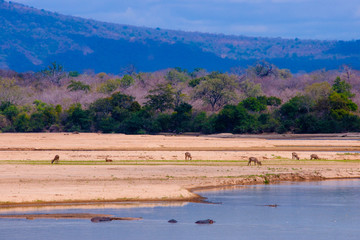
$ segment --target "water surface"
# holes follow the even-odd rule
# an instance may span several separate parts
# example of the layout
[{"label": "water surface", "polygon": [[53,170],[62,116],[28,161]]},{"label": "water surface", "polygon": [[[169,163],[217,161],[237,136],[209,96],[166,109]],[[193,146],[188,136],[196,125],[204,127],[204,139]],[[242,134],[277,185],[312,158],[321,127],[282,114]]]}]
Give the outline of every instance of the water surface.
[{"label": "water surface", "polygon": [[[342,180],[340,181],[331,181],[291,183],[276,185],[257,185],[199,193],[213,202],[222,202],[222,204],[211,204],[189,203],[182,206],[162,207],[162,206],[119,209],[115,208],[101,209],[85,209],[39,210],[25,213],[49,213],[80,212],[110,214],[121,217],[144,217],[139,221],[115,221],[103,223],[93,223],[89,220],[65,219],[38,219],[34,220],[16,219],[0,219],[0,239],[53,239],[71,239],[155,239],[159,240],[180,239],[262,239],[266,240],[273,239],[305,239],[328,240],[335,239],[358,240],[360,235],[360,180]],[[216,223],[209,225],[196,225],[195,220],[212,218]],[[175,224],[171,224],[166,221],[173,218],[179,221]],[[277,204],[277,208],[264,205]]]}]

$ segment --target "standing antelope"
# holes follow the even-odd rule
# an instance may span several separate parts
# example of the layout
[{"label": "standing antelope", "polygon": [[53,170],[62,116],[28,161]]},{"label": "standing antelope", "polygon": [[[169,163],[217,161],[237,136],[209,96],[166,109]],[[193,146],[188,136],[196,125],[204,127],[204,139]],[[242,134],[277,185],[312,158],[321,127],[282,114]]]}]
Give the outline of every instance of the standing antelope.
[{"label": "standing antelope", "polygon": [[185,152],[185,160],[192,160],[192,157],[190,153],[189,152]]}]

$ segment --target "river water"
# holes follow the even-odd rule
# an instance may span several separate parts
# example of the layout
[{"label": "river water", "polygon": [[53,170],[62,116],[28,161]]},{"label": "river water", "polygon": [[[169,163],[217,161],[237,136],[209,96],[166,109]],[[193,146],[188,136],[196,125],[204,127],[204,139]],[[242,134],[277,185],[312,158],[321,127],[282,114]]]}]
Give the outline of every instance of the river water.
[{"label": "river water", "polygon": [[[345,240],[360,239],[360,180],[336,180],[315,182],[287,183],[275,185],[264,185],[244,186],[223,190],[200,192],[212,202],[221,202],[221,204],[188,203],[183,205],[129,208],[124,209],[118,208],[46,210],[39,209],[30,213],[53,213],[80,212],[110,214],[121,217],[144,217],[139,221],[117,221],[94,223],[86,219],[37,219],[33,220],[17,219],[0,219],[0,240],[11,239],[11,240],[24,239],[30,240],[47,239],[55,240],[60,239],[72,240],[87,239],[155,239],[159,240],[180,239],[249,239],[264,240],[274,239],[278,240],[287,239]],[[210,218],[216,222],[211,225],[196,225],[195,221]],[[174,224],[166,222],[170,219],[175,219],[179,222]],[[277,204],[277,207],[265,206]]]}]

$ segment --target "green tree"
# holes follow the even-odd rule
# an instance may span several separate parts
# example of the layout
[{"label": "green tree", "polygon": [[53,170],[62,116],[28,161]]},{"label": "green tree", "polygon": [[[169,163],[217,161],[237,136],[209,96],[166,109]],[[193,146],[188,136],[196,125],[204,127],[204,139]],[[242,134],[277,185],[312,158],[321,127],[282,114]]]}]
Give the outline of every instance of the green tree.
[{"label": "green tree", "polygon": [[160,127],[160,131],[163,132],[173,132],[172,120],[171,119],[172,115],[167,113],[160,113],[158,114],[157,115],[156,120]]},{"label": "green tree", "polygon": [[0,132],[5,132],[9,131],[12,127],[11,123],[4,115],[0,114]]},{"label": "green tree", "polygon": [[280,121],[279,120],[274,113],[262,113],[258,118],[258,123],[259,121],[261,131],[266,132],[276,132],[276,131],[281,125]]},{"label": "green tree", "polygon": [[276,68],[274,65],[269,63],[265,61],[259,61],[253,66],[248,69],[248,71],[251,73],[249,74],[253,74],[258,77],[263,78],[271,75],[275,75],[276,73]]},{"label": "green tree", "polygon": [[113,108],[114,108],[112,104],[111,103],[110,98],[100,98],[94,101],[94,102],[90,104],[89,109],[91,111],[95,113],[95,114],[99,114],[106,115],[112,112]]},{"label": "green tree", "polygon": [[257,97],[263,95],[262,89],[260,84],[255,84],[252,80],[248,79],[240,83],[240,88],[246,97]]},{"label": "green tree", "polygon": [[349,98],[351,98],[356,95],[351,93],[352,86],[344,80],[341,80],[340,77],[337,77],[334,82],[333,87],[332,85],[332,90],[333,90],[337,93],[342,94]]},{"label": "green tree", "polygon": [[121,125],[121,131],[128,134],[136,134],[155,133],[161,131],[161,127],[152,114],[144,109],[143,109],[130,115],[130,117],[123,121]]},{"label": "green tree", "polygon": [[150,94],[146,96],[146,100],[147,98],[149,100],[144,104],[154,110],[158,110],[162,112],[169,109],[172,109],[176,106],[174,105],[175,99],[175,93],[173,87],[169,84],[158,84],[155,88],[149,91]]},{"label": "green tree", "polygon": [[280,108],[280,113],[284,120],[294,120],[303,114],[309,113],[313,104],[313,102],[305,96],[295,96],[287,102],[283,104]]},{"label": "green tree", "polygon": [[305,90],[305,96],[310,99],[314,102],[314,106],[313,108],[317,113],[318,117],[324,116],[328,114],[330,110],[329,99],[330,94],[333,92],[332,88],[328,82],[322,82],[320,83],[315,83],[306,87]]},{"label": "green tree", "polygon": [[[118,107],[127,109],[131,111],[136,111],[141,109],[139,109],[140,105],[136,102],[135,103],[135,98],[132,96],[126,95],[119,92],[112,94],[110,98],[109,97],[110,104],[114,107]],[[136,106],[136,108],[134,104],[138,105]]]},{"label": "green tree", "polygon": [[287,102],[282,105],[279,110],[281,122],[283,124],[278,128],[278,132],[280,133],[289,131],[294,132],[299,132],[298,127],[298,120],[305,115],[309,114],[312,110],[313,105],[313,101],[307,97],[305,96],[295,96]]},{"label": "green tree", "polygon": [[85,84],[80,81],[77,81],[71,80],[69,85],[66,87],[71,91],[84,91],[85,93],[89,92],[91,88],[90,89],[90,85]]},{"label": "green tree", "polygon": [[210,105],[213,112],[214,111],[219,109],[223,106],[236,99],[235,88],[236,90],[236,78],[234,75],[230,75],[217,73],[214,73],[207,76],[206,80],[201,81],[194,89],[194,95],[195,99],[201,99],[205,103]]},{"label": "green tree", "polygon": [[165,78],[169,83],[174,84],[178,83],[179,82],[187,82],[190,78],[187,71],[180,68],[174,68],[167,72]]},{"label": "green tree", "polygon": [[109,114],[110,115],[105,115],[99,116],[97,117],[95,125],[96,125],[96,129],[104,133],[111,133],[117,131],[117,130],[119,127],[120,123],[117,121]]},{"label": "green tree", "polygon": [[128,75],[124,75],[122,79],[120,81],[120,86],[123,88],[127,88],[133,85],[135,82],[132,76]]},{"label": "green tree", "polygon": [[248,112],[241,104],[236,105],[238,106],[232,105],[226,105],[219,113],[217,117],[215,128],[217,132],[225,132],[240,133],[244,133],[248,132],[250,133],[254,133],[258,132],[259,128],[259,124],[256,118],[250,114]]},{"label": "green tree", "polygon": [[249,97],[247,98],[240,103],[247,109],[251,111],[258,112],[264,111],[266,108],[266,96],[265,98],[261,98]]},{"label": "green tree", "polygon": [[192,123],[190,122],[192,115],[192,107],[190,104],[186,103],[182,103],[173,110],[175,110],[171,116],[171,120],[173,125],[173,128],[177,133],[182,132],[190,131],[191,129],[190,124]]},{"label": "green tree", "polygon": [[118,132],[121,127],[121,123],[130,117],[132,113],[140,111],[141,107],[138,102],[134,101],[134,97],[117,92],[112,94],[111,97],[98,99],[90,105],[89,110],[92,114],[95,126],[96,129],[106,133],[111,132]]},{"label": "green tree", "polygon": [[327,99],[331,93],[332,92],[332,88],[328,82],[322,82],[320,83],[315,83],[311,85],[305,87],[305,92],[306,96],[313,100],[315,102],[316,102],[322,99]]},{"label": "green tree", "polygon": [[207,134],[215,133],[215,128],[216,124],[217,116],[216,114],[213,114],[209,116],[208,117],[205,111],[201,111],[201,112],[195,114],[195,116],[192,125],[193,131],[197,132],[201,132]]},{"label": "green tree", "polygon": [[353,112],[357,110],[358,106],[347,97],[346,94],[342,93],[333,92],[329,97],[329,102],[331,115],[337,120],[341,120],[346,116],[350,115],[350,112]]},{"label": "green tree", "polygon": [[90,111],[88,110],[83,110],[81,105],[80,103],[76,103],[71,105],[68,110],[65,111],[65,117],[63,121],[64,126],[67,131],[90,131],[91,126],[92,124]]},{"label": "green tree", "polygon": [[277,69],[275,73],[278,76],[282,79],[291,79],[292,77],[292,75],[289,69]]},{"label": "green tree", "polygon": [[118,79],[108,79],[106,82],[102,83],[98,89],[98,92],[106,94],[109,94],[115,91],[120,85],[120,80]]},{"label": "green tree", "polygon": [[14,124],[13,122],[14,127],[17,132],[27,132],[31,131],[30,124],[30,117],[25,113],[23,112],[21,113],[15,117]]},{"label": "green tree", "polygon": [[39,100],[36,100],[32,103],[35,105],[36,109],[30,116],[30,126],[32,130],[33,131],[38,132],[43,131],[59,121],[59,107],[54,107],[53,105],[47,104]]},{"label": "green tree", "polygon": [[24,91],[16,84],[16,80],[13,78],[4,78],[0,77],[0,102],[7,102],[16,104],[22,100],[24,95]]},{"label": "green tree", "polygon": [[4,116],[5,115],[8,120],[13,121],[14,119],[19,113],[20,112],[17,106],[8,102],[2,102],[0,108],[2,112]]},{"label": "green tree", "polygon": [[174,106],[177,107],[181,104],[185,102],[185,100],[188,96],[182,92],[182,89],[176,88],[174,88]]},{"label": "green tree", "polygon": [[201,77],[193,79],[188,82],[188,85],[193,88],[200,84],[200,82],[205,80],[208,78],[204,77]]},{"label": "green tree", "polygon": [[269,96],[271,97],[267,97],[266,100],[266,104],[269,106],[274,106],[276,107],[281,105],[282,101],[281,99],[273,96]]},{"label": "green tree", "polygon": [[69,77],[74,77],[75,78],[81,75],[79,73],[78,71],[71,71],[68,73]]},{"label": "green tree", "polygon": [[59,64],[55,61],[53,62],[43,70],[41,72],[43,75],[45,77],[51,82],[57,85],[60,85],[61,78],[62,79],[66,77],[66,73],[64,70],[63,65]]}]

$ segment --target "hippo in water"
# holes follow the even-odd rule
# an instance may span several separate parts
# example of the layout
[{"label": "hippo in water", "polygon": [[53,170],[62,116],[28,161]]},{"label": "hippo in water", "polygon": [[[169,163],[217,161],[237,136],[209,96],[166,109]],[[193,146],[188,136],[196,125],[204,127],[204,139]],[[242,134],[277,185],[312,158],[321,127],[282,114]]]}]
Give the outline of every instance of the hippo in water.
[{"label": "hippo in water", "polygon": [[105,222],[112,221],[113,219],[109,217],[93,217],[92,219],[91,217],[91,222],[95,222],[96,223],[101,222]]},{"label": "hippo in water", "polygon": [[172,219],[167,222],[169,223],[177,223],[177,220],[173,219]]},{"label": "hippo in water", "polygon": [[214,222],[214,221],[210,219],[205,219],[207,220],[199,220],[194,223],[198,224],[213,224]]}]

